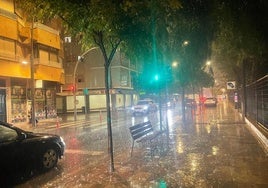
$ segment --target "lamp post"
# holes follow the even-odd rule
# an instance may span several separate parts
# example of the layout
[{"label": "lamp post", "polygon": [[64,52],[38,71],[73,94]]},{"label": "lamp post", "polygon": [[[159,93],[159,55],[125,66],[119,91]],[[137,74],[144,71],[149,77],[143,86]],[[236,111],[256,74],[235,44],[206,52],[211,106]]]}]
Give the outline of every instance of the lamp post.
[{"label": "lamp post", "polygon": [[34,22],[34,18],[33,18],[31,26],[30,41],[31,39],[31,47],[30,64],[30,69],[31,85],[31,122],[33,127],[36,127],[36,118],[35,111],[36,113],[35,106],[35,86],[34,69],[34,57],[33,36]]},{"label": "lamp post", "polygon": [[[33,39],[33,38],[34,20],[33,18],[30,29],[30,44],[31,48],[30,61],[30,82],[31,96],[30,94],[31,101],[30,118],[30,123],[31,123],[33,127],[36,127],[36,118],[35,111],[36,113],[35,104],[35,85],[34,68],[34,56]],[[22,64],[28,64],[28,61],[23,61]]]},{"label": "lamp post", "polygon": [[73,84],[74,88],[73,90],[74,106],[74,121],[78,120],[77,119],[77,108],[76,93],[76,73],[79,62],[83,61],[84,56],[91,51],[95,49],[97,49],[97,47],[94,47],[88,50],[83,53],[82,54],[78,59],[75,65],[73,76]]}]

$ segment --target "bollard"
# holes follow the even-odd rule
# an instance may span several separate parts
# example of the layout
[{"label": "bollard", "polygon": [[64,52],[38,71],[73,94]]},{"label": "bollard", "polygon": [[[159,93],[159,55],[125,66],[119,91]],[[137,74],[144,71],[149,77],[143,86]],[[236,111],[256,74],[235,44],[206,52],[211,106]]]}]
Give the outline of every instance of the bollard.
[{"label": "bollard", "polygon": [[59,128],[60,127],[58,115],[57,117],[56,124],[56,128]]},{"label": "bollard", "polygon": [[102,113],[100,109],[99,116],[100,122],[102,122]]}]

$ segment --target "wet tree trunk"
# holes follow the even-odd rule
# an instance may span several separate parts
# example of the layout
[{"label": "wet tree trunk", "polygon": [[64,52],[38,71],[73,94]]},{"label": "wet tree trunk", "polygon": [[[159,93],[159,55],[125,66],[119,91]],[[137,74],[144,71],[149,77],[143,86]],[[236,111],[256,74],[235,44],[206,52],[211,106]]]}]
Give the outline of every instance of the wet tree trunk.
[{"label": "wet tree trunk", "polygon": [[186,122],[186,118],[185,105],[185,89],[186,88],[182,87],[182,91],[181,98],[182,102],[181,100],[182,114],[182,118],[184,124]]},{"label": "wet tree trunk", "polygon": [[119,39],[110,39],[110,43],[111,49],[110,53],[107,53],[107,48],[105,48],[104,41],[104,33],[101,31],[94,31],[93,38],[95,43],[99,46],[104,58],[105,78],[105,88],[106,100],[107,120],[108,143],[108,152],[110,156],[110,171],[114,173],[114,157],[112,131],[111,113],[110,98],[111,75],[110,68],[111,63],[118,46],[121,42],[121,40]]}]

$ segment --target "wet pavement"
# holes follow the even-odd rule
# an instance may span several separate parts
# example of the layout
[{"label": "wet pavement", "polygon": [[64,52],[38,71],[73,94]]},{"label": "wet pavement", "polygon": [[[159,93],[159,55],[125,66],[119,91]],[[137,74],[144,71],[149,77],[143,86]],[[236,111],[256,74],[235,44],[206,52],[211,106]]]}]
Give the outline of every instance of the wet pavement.
[{"label": "wet pavement", "polygon": [[[167,145],[162,145],[160,141],[156,142],[156,149],[152,156],[147,145],[135,145],[132,158],[129,154],[131,143],[130,135],[127,133],[128,127],[124,129],[115,127],[113,129],[115,150],[114,151],[115,172],[110,172],[110,161],[108,155],[99,158],[100,162],[79,167],[70,174],[58,175],[53,179],[47,181],[47,183],[37,186],[30,181],[16,187],[85,187],[94,188],[103,187],[107,188],[114,187],[153,187],[170,187],[174,188],[181,187],[268,187],[268,159],[267,152],[261,144],[247,124],[243,123],[240,114],[227,103],[220,103],[217,108],[205,108],[194,111],[188,111],[186,123],[182,123],[180,116],[174,116],[169,119],[169,128],[168,141]],[[55,119],[40,122],[37,128],[32,128],[28,125],[19,125],[23,128],[35,131],[40,131],[44,130],[49,126],[57,126],[58,121]],[[98,120],[103,117],[97,113],[90,118]],[[73,120],[64,117],[59,123],[70,122]],[[102,144],[107,143],[107,138],[95,143]],[[62,162],[64,166],[67,156]],[[82,119],[86,116],[78,116]],[[105,122],[105,118],[100,120]],[[116,120],[112,123],[116,124]]]}]

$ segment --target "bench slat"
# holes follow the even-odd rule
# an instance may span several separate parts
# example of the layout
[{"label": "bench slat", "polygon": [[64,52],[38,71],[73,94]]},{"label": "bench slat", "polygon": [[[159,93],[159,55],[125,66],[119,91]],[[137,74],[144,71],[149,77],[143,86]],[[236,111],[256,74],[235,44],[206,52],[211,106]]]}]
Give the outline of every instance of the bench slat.
[{"label": "bench slat", "polygon": [[147,125],[143,127],[140,127],[136,129],[131,130],[131,134],[135,134],[139,132],[142,132],[147,130],[151,130],[152,132],[153,128],[152,130],[152,126]]},{"label": "bench slat", "polygon": [[152,129],[149,129],[145,130],[141,132],[137,132],[137,133],[132,135],[133,139],[136,140],[146,135],[151,132],[152,132]]},{"label": "bench slat", "polygon": [[130,127],[129,128],[133,141],[132,143],[131,154],[132,156],[133,146],[134,148],[134,144],[135,140],[137,142],[150,141],[150,142],[159,135],[163,133],[165,131],[154,131],[152,125],[150,121],[145,122],[141,123],[132,126]]},{"label": "bench slat", "polygon": [[141,128],[147,125],[147,126],[151,126],[151,124],[149,120],[148,122],[144,122],[139,124],[134,125],[128,128],[132,131],[133,130],[135,130]]}]

